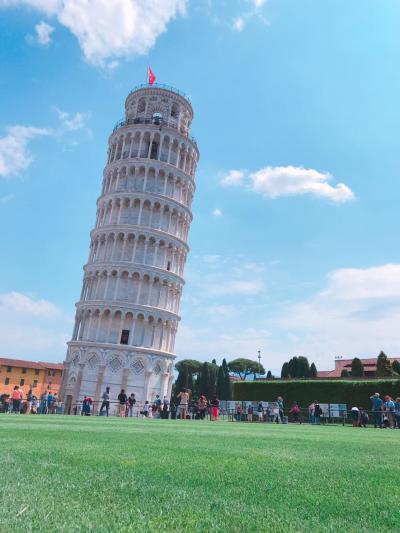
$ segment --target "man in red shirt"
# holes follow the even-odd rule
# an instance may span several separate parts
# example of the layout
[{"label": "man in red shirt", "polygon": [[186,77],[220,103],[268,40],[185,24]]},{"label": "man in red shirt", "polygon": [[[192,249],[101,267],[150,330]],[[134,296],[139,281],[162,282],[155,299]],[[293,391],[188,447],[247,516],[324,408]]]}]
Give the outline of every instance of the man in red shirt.
[{"label": "man in red shirt", "polygon": [[20,410],[22,398],[22,392],[17,385],[16,387],[15,385],[14,390],[12,396],[13,407],[12,412],[20,414]]}]

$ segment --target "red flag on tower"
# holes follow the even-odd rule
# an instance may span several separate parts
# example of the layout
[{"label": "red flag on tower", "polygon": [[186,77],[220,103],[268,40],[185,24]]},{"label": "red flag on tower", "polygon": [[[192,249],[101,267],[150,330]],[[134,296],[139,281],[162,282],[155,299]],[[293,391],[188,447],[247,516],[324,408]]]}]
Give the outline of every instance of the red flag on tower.
[{"label": "red flag on tower", "polygon": [[156,80],[156,77],[153,72],[151,68],[149,66],[148,69],[148,83],[149,85],[153,85]]}]

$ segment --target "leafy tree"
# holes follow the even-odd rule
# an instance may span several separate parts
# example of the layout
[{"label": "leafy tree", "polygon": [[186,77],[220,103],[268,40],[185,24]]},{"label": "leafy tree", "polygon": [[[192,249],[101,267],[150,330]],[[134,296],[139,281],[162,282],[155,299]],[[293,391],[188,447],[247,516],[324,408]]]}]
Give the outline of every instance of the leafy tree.
[{"label": "leafy tree", "polygon": [[190,359],[185,359],[181,360],[175,364],[175,368],[179,371],[180,371],[185,367],[187,368],[189,373],[192,374],[198,374],[201,370],[202,366],[202,362],[196,360]]},{"label": "leafy tree", "polygon": [[314,378],[318,377],[317,376],[317,369],[315,364],[314,362],[310,365],[309,376],[309,377]]},{"label": "leafy tree", "polygon": [[400,375],[400,364],[398,360],[394,360],[392,364],[392,369],[395,373]]},{"label": "leafy tree", "polygon": [[290,377],[290,372],[289,374],[290,369],[289,364],[288,362],[285,362],[282,367],[281,372],[281,378],[286,378]]},{"label": "leafy tree", "polygon": [[352,361],[351,366],[351,376],[354,377],[363,377],[364,375],[364,367],[362,362],[359,358],[355,357]]},{"label": "leafy tree", "polygon": [[381,351],[377,359],[377,369],[376,374],[378,377],[382,377],[389,376],[393,375],[393,370],[389,360],[388,359],[386,355],[383,351]]},{"label": "leafy tree", "polygon": [[238,358],[228,363],[228,367],[229,371],[239,376],[241,380],[245,380],[248,375],[254,374],[260,374],[265,375],[265,370],[262,365],[255,361],[243,358]]},{"label": "leafy tree", "polygon": [[341,372],[341,377],[349,377],[350,375],[348,370],[347,369],[343,369]]},{"label": "leafy tree", "polygon": [[271,370],[268,370],[267,375],[267,379],[272,379],[272,375]]},{"label": "leafy tree", "polygon": [[212,359],[211,363],[215,365],[217,364],[215,357],[214,359]]}]

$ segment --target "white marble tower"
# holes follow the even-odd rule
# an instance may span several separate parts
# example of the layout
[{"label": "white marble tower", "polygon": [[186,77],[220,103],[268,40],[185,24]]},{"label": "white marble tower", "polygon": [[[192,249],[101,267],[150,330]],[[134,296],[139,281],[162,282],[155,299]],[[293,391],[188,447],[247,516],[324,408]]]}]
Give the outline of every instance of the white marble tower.
[{"label": "white marble tower", "polygon": [[97,202],[96,224],[91,233],[89,260],[85,266],[81,297],[77,305],[75,325],[71,341],[69,342],[61,391],[67,410],[87,394],[98,402],[105,387],[110,386],[113,400],[123,387],[129,393],[134,392],[139,401],[150,400],[157,394],[170,396],[173,376],[174,345],[179,319],[179,306],[184,283],[183,274],[188,249],[187,240],[192,217],[191,205],[195,187],[195,174],[199,153],[196,142],[189,134],[193,111],[189,98],[176,89],[161,85],[136,87],[128,96],[125,103],[125,119],[117,124],[109,138],[108,162],[105,168],[101,194]]}]

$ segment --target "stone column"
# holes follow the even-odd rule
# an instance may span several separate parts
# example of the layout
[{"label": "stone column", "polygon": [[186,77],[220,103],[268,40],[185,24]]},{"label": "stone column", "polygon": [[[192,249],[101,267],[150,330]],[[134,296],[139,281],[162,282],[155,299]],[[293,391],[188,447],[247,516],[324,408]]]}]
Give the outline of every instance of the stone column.
[{"label": "stone column", "polygon": [[106,367],[106,365],[100,365],[99,368],[94,399],[94,409],[97,413],[98,412],[100,408],[100,401],[103,383],[104,379],[104,375]]},{"label": "stone column", "polygon": [[166,393],[168,399],[172,398],[171,397],[173,381],[173,375],[172,373],[169,377],[168,385],[167,394]]},{"label": "stone column", "polygon": [[75,388],[72,399],[72,409],[74,408],[79,399],[81,387],[82,378],[85,365],[84,363],[79,363],[79,369],[76,383]]},{"label": "stone column", "polygon": [[126,393],[128,383],[129,373],[129,368],[124,368],[123,371],[122,377],[122,381],[121,388],[125,390]]},{"label": "stone column", "polygon": [[150,401],[151,398],[149,398],[149,389],[150,379],[153,373],[153,371],[151,370],[147,370],[145,371],[144,388],[144,397],[143,401]]},{"label": "stone column", "polygon": [[165,394],[165,396],[167,395],[166,388],[167,382],[169,375],[170,374],[166,372],[162,374],[160,389],[160,395],[162,399]]}]

